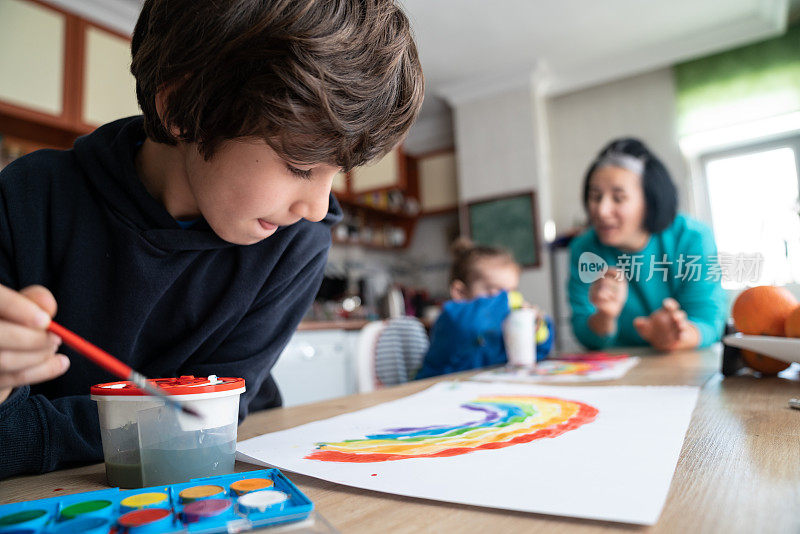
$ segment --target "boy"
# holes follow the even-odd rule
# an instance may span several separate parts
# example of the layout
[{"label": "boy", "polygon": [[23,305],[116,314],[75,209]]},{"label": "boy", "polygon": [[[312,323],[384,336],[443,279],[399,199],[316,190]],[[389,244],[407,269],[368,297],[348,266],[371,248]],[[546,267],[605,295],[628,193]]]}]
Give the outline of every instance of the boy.
[{"label": "boy", "polygon": [[146,0],[134,31],[131,67],[143,116],[119,120],[77,140],[71,151],[40,151],[5,168],[0,179],[0,477],[56,469],[75,463],[102,460],[96,405],[87,396],[90,385],[116,379],[80,356],[54,354],[61,340],[45,331],[50,316],[148,376],[211,375],[244,377],[248,388],[241,401],[240,419],[250,411],[281,405],[281,398],[269,371],[316,294],[330,244],[330,228],[342,215],[330,192],[333,175],[382,156],[400,141],[415,119],[422,101],[423,77],[408,21],[392,0],[281,1]]}]

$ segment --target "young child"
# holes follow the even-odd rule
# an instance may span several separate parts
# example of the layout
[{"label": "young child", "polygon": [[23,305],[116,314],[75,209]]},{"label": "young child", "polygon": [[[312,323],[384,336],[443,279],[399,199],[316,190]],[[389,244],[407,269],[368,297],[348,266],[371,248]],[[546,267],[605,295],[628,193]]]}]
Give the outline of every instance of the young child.
[{"label": "young child", "polygon": [[[452,251],[454,259],[450,277],[450,290],[451,300],[445,303],[441,314],[432,328],[430,347],[420,370],[417,374],[418,379],[493,365],[503,364],[507,361],[501,326],[511,310],[516,290],[519,284],[520,268],[508,251],[494,247],[474,245],[467,239],[460,238],[453,244]],[[536,327],[537,359],[544,359],[550,351],[553,341],[553,324],[551,318],[540,315]]]},{"label": "young child", "polygon": [[88,396],[90,385],[117,379],[69,350],[55,354],[61,340],[45,331],[51,317],[148,376],[211,375],[242,377],[247,381],[239,415],[282,404],[270,370],[313,299],[321,279],[330,243],[330,228],[342,214],[330,191],[333,175],[382,156],[400,142],[416,118],[423,97],[423,76],[407,18],[392,0],[293,1],[281,2],[190,0],[146,0],[132,37],[132,71],[143,116],[114,121],[77,140],[70,151],[39,151],[8,166],[0,176],[0,445],[0,478],[28,472],[44,472],[77,463],[102,460],[97,408]]}]

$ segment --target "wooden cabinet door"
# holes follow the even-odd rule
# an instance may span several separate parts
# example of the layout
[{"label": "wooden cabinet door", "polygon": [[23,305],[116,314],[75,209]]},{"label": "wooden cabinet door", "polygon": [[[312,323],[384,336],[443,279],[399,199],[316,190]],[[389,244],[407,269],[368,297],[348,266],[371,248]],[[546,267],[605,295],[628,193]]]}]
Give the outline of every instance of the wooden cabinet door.
[{"label": "wooden cabinet door", "polygon": [[85,44],[85,64],[84,73],[82,122],[92,125],[100,125],[123,117],[140,114],[135,92],[135,80],[129,70],[131,61],[130,40],[91,25],[86,25]]},{"label": "wooden cabinet door", "polygon": [[428,213],[442,211],[458,207],[458,184],[455,152],[448,151],[415,158],[421,209],[423,213]]},{"label": "wooden cabinet door", "polygon": [[362,167],[355,168],[349,173],[350,179],[350,193],[355,195],[370,192],[394,189],[402,189],[406,186],[405,175],[404,155],[399,147],[390,152],[379,161]]},{"label": "wooden cabinet door", "polygon": [[63,114],[64,72],[66,17],[63,13],[32,3],[20,0],[1,0],[0,5],[0,101],[57,117]]}]

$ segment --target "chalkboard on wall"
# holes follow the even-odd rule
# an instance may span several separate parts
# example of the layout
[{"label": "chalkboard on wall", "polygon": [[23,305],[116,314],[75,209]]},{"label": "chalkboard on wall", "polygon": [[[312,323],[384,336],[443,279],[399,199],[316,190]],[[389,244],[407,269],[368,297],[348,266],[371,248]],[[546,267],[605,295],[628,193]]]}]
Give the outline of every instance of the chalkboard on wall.
[{"label": "chalkboard on wall", "polygon": [[521,193],[469,202],[466,207],[466,221],[471,240],[477,244],[502,247],[511,251],[518,263],[525,267],[538,267],[541,261],[540,256],[537,226],[536,197],[535,191]]}]

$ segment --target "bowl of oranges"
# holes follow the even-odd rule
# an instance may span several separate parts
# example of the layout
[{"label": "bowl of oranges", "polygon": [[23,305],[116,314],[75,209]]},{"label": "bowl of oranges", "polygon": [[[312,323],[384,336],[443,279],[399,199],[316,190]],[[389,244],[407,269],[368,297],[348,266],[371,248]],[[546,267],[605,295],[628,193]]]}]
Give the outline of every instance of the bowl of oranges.
[{"label": "bowl of oranges", "polygon": [[789,290],[783,287],[771,286],[755,286],[747,289],[738,295],[733,305],[731,313],[735,329],[740,333],[727,336],[722,340],[726,345],[741,349],[742,364],[764,375],[774,375],[789,367],[794,360],[800,362],[800,303]]}]

